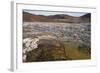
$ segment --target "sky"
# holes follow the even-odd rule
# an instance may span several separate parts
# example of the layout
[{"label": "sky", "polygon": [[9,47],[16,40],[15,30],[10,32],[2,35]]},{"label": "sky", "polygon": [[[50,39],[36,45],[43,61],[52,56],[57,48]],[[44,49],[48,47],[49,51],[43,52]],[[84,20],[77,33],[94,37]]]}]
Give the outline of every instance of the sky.
[{"label": "sky", "polygon": [[46,16],[59,14],[65,14],[76,17],[79,17],[84,15],[88,13],[80,12],[56,12],[52,11],[54,12],[50,11],[42,11],[30,10],[24,10],[24,11],[32,14],[41,15],[45,15]]}]

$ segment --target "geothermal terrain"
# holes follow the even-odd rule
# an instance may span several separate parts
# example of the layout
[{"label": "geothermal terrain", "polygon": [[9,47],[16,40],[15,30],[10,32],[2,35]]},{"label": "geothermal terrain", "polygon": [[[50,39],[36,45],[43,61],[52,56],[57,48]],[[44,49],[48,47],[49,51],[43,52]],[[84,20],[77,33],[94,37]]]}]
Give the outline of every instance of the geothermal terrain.
[{"label": "geothermal terrain", "polygon": [[90,14],[87,14],[81,17],[74,17],[66,15],[60,15],[50,16],[34,15],[29,13],[23,12],[23,62],[31,62],[52,61],[69,60],[78,60],[91,59],[91,27],[90,18]]}]

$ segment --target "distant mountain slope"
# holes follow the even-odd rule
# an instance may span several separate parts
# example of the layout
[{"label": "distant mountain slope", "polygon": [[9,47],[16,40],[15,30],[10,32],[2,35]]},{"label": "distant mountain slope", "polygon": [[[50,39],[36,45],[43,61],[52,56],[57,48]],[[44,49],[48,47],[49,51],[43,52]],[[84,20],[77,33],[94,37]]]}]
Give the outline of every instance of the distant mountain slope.
[{"label": "distant mountain slope", "polygon": [[91,22],[91,14],[89,13],[87,14],[82,16],[81,19],[87,22]]},{"label": "distant mountain slope", "polygon": [[91,15],[89,13],[83,16],[79,17],[75,17],[63,14],[52,15],[48,16],[41,15],[37,15],[26,12],[23,12],[23,21],[26,22],[32,22],[36,21],[45,22],[67,22],[71,23],[84,22],[90,22],[90,19]]},{"label": "distant mountain slope", "polygon": [[30,21],[28,22],[36,21],[40,21],[44,19],[45,17],[41,15],[36,15],[25,12],[23,12],[23,21]]},{"label": "distant mountain slope", "polygon": [[88,14],[81,16],[85,18],[90,18],[91,16],[91,14],[90,13],[86,13]]}]

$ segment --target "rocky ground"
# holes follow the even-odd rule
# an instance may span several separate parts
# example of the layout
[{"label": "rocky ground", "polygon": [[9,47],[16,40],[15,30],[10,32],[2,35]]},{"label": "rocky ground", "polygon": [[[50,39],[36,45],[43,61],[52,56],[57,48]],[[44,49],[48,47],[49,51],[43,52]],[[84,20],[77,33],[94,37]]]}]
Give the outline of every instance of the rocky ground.
[{"label": "rocky ground", "polygon": [[[25,41],[27,42],[23,42],[23,51],[25,51],[23,54],[24,60],[22,61],[26,62],[41,61],[47,61],[64,60],[68,60],[85,59],[90,59],[91,51],[91,42],[90,44],[91,36],[90,38],[91,34],[91,27],[90,23],[65,23],[49,22],[24,22],[23,25],[23,41],[28,38],[32,39],[30,40],[31,41],[27,40]],[[34,39],[38,39],[38,41],[34,43]],[[37,48],[36,45],[34,49],[34,47],[33,44],[37,45]],[[30,49],[32,50],[28,51],[26,50]],[[33,47],[28,47],[30,46],[31,46]],[[28,43],[28,46],[27,45]]]}]

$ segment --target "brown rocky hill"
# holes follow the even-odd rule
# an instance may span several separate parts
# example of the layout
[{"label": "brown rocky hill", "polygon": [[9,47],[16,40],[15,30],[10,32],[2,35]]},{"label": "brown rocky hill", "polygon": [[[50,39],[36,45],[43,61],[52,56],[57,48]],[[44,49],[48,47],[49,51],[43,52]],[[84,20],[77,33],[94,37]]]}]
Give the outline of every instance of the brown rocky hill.
[{"label": "brown rocky hill", "polygon": [[89,13],[83,16],[79,17],[75,17],[63,14],[52,15],[48,16],[41,15],[37,15],[26,12],[23,12],[23,21],[26,22],[32,22],[36,21],[43,22],[67,22],[71,23],[84,22],[90,22],[91,15]]},{"label": "brown rocky hill", "polygon": [[87,14],[82,16],[81,19],[87,22],[91,22],[91,15],[92,14],[88,13]]}]

